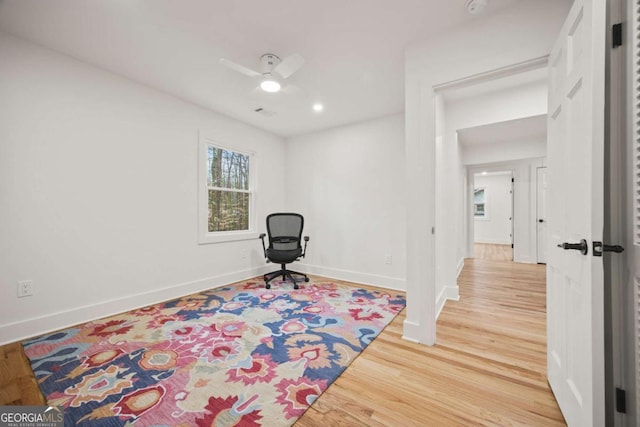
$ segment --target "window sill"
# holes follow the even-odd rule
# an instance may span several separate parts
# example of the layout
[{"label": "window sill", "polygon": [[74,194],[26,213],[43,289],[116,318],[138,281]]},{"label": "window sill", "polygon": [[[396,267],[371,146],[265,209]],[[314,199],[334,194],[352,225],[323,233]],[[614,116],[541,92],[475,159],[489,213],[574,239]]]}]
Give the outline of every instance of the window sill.
[{"label": "window sill", "polygon": [[239,231],[237,232],[227,232],[207,233],[199,236],[198,243],[199,245],[221,243],[226,242],[247,240],[258,239],[259,233],[251,231]]}]

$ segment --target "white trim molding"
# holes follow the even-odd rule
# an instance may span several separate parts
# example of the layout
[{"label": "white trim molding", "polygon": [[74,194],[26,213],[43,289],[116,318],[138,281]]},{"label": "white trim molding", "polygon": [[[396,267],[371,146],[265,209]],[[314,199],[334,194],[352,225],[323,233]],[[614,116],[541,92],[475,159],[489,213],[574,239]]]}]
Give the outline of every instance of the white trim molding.
[{"label": "white trim molding", "polygon": [[136,309],[142,307],[167,301],[187,295],[210,289],[222,287],[236,282],[253,278],[264,274],[270,271],[270,265],[262,266],[187,282],[155,290],[121,298],[116,298],[95,304],[87,305],[38,317],[32,318],[17,322],[0,325],[0,345],[18,341],[50,332]]},{"label": "white trim molding", "polygon": [[296,269],[309,274],[313,274],[325,277],[339,280],[343,280],[355,283],[380,287],[387,289],[406,292],[406,279],[365,273],[340,269],[300,263],[296,263]]},{"label": "white trim molding", "polygon": [[407,341],[419,344],[421,344],[419,340],[410,337],[413,336],[420,336],[420,325],[417,323],[409,321],[405,319],[403,326],[403,330],[404,332],[402,338]]},{"label": "white trim molding", "polygon": [[450,286],[444,287],[438,296],[437,300],[437,304],[436,319],[438,318],[447,301],[450,300],[455,301],[459,301],[459,289],[457,285],[455,286]]},{"label": "white trim molding", "polygon": [[460,275],[464,267],[465,262],[465,258],[463,257],[458,261],[457,268],[456,277],[457,279]]},{"label": "white trim molding", "polygon": [[[198,132],[198,181],[197,185],[198,191],[198,244],[204,244],[219,243],[233,241],[258,239],[258,232],[255,230],[257,222],[255,213],[257,187],[256,179],[257,175],[257,164],[255,152],[238,148],[232,148],[228,145],[211,136],[207,135],[202,131]],[[245,191],[233,190],[249,194],[249,230],[244,230],[221,232],[210,232],[208,229],[208,202],[209,198],[208,194],[209,188],[207,185],[207,168],[206,164],[207,156],[207,151],[209,146],[238,153],[249,156],[249,189]]]},{"label": "white trim molding", "polygon": [[435,85],[432,87],[435,92],[453,89],[457,89],[474,85],[528,71],[547,67],[549,59],[549,55],[544,55],[539,57],[487,71]]}]

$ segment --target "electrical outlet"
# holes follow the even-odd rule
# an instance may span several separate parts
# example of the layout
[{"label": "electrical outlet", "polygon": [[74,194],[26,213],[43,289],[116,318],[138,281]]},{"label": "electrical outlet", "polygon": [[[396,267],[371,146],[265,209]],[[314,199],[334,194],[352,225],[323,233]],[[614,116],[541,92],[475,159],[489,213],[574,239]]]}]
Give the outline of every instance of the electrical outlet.
[{"label": "electrical outlet", "polygon": [[17,295],[19,298],[33,295],[33,281],[31,280],[26,280],[22,281],[19,281],[17,285]]},{"label": "electrical outlet", "polygon": [[392,255],[388,254],[386,254],[384,259],[384,263],[389,265],[392,264]]}]

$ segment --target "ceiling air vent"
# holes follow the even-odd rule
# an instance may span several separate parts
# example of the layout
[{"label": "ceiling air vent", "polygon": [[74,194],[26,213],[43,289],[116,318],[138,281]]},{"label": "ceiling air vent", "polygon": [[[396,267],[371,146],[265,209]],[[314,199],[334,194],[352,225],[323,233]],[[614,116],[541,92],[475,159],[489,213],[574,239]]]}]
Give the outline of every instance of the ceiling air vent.
[{"label": "ceiling air vent", "polygon": [[257,113],[263,116],[268,117],[272,117],[276,115],[277,114],[275,111],[267,110],[262,107],[257,107],[253,110]]}]

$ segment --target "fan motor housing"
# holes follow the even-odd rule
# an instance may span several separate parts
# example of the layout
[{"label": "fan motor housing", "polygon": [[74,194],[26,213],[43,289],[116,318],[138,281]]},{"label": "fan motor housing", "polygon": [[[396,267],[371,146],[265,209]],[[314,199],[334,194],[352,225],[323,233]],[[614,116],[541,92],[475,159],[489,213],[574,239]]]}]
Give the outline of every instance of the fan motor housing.
[{"label": "fan motor housing", "polygon": [[260,60],[261,64],[261,71],[264,75],[264,73],[270,73],[281,61],[277,55],[268,53],[261,56]]}]

